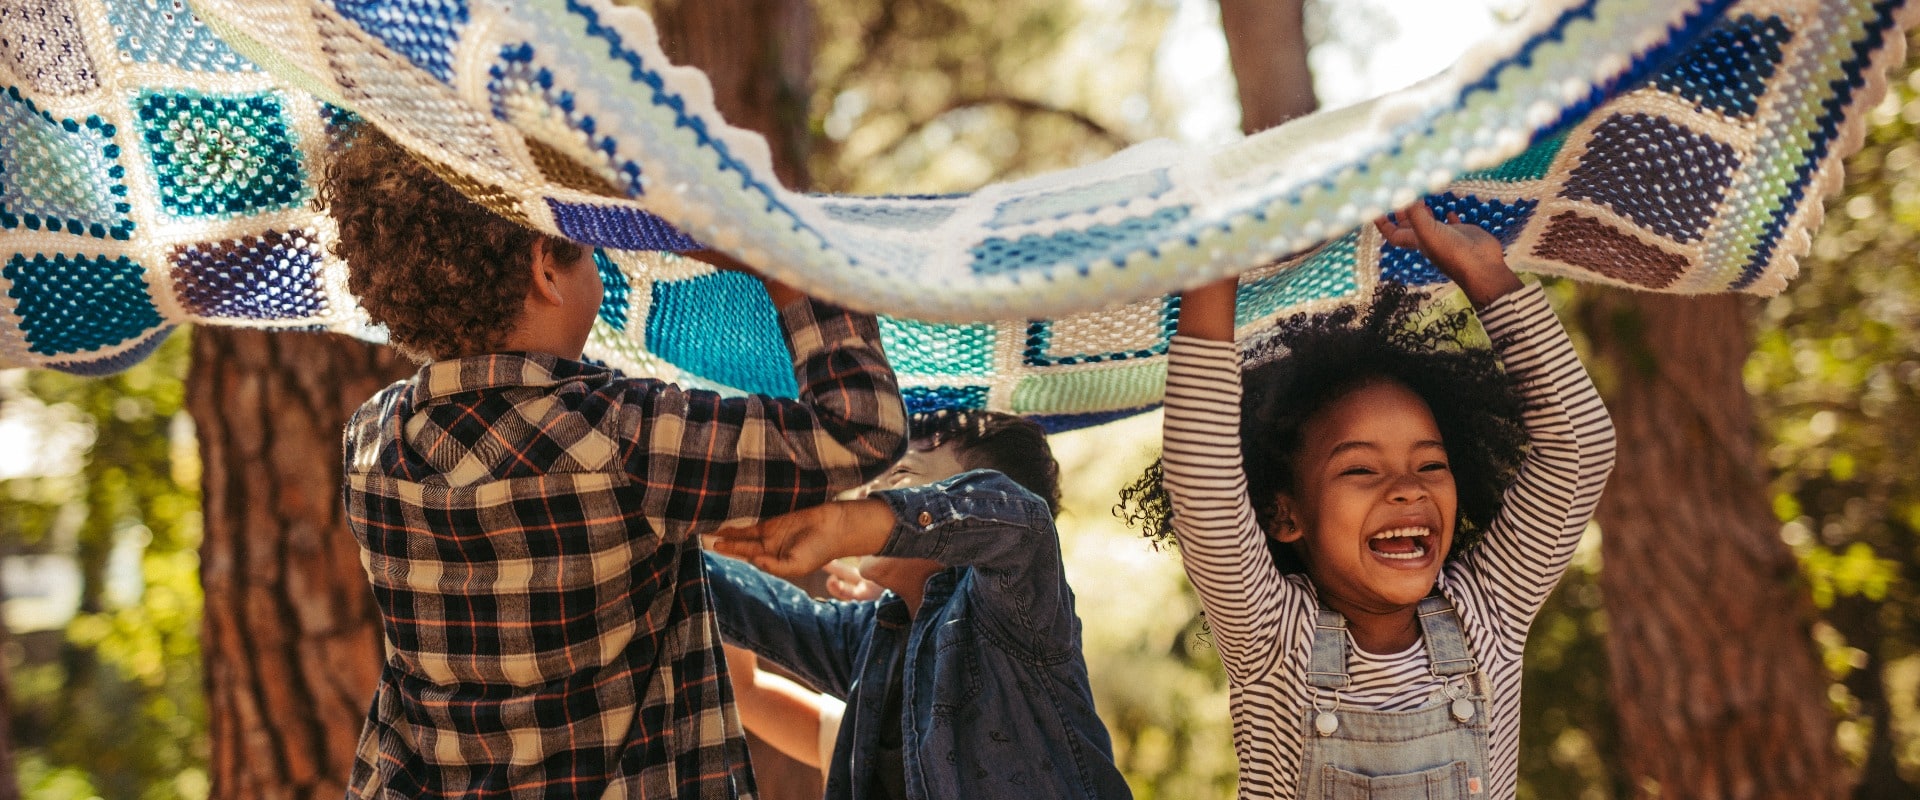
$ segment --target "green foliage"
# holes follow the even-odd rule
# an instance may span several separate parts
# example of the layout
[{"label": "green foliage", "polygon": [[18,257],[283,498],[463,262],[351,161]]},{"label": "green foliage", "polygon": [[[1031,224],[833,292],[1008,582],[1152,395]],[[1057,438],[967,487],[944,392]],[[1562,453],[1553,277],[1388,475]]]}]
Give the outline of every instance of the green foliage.
[{"label": "green foliage", "polygon": [[[1794,285],[1766,305],[1763,325],[1745,376],[1756,401],[1774,479],[1774,510],[1783,523],[1782,536],[1796,549],[1824,624],[1817,636],[1837,680],[1832,694],[1842,715],[1840,742],[1850,756],[1867,765],[1867,778],[1884,783],[1893,772],[1907,783],[1894,791],[1911,791],[1920,781],[1920,710],[1913,706],[1912,669],[1920,633],[1920,397],[1920,179],[1920,73],[1896,69],[1888,98],[1872,114],[1865,148],[1849,160],[1845,190],[1826,205],[1826,221]],[[1908,50],[1919,53],[1920,37],[1912,37]],[[1893,759],[1897,764],[1872,764],[1872,758]],[[1873,725],[1876,709],[1888,723]]]},{"label": "green foliage", "polygon": [[7,663],[12,681],[13,719],[22,788],[30,798],[205,798],[206,724],[198,640],[202,602],[196,549],[200,539],[197,454],[183,407],[187,336],[175,336],[147,361],[111,378],[85,379],[52,372],[32,372],[19,382],[9,403],[41,404],[90,434],[75,473],[13,478],[0,485],[0,535],[8,553],[72,554],[77,560],[81,582],[78,612],[61,630],[18,633]]}]

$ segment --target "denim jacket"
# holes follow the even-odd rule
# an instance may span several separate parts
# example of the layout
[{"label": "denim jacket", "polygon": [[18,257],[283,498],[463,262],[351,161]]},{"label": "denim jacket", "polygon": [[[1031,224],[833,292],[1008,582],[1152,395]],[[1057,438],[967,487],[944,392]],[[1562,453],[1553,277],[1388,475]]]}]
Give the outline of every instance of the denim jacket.
[{"label": "denim jacket", "polygon": [[[791,671],[821,692],[846,699],[848,709],[837,739],[824,795],[831,800],[869,800],[877,795],[875,760],[881,725],[903,725],[906,789],[913,800],[1084,799],[1130,798],[1130,791],[1114,763],[1108,730],[1095,713],[1072,593],[1064,578],[1057,534],[1046,503],[998,472],[974,471],[923,487],[875,492],[893,509],[896,524],[881,555],[931,559],[949,566],[928,580],[919,615],[910,619],[905,602],[889,591],[875,602],[816,601],[795,586],[741,562],[708,553],[707,562],[723,637]],[[905,637],[903,719],[880,719],[893,659]]]}]

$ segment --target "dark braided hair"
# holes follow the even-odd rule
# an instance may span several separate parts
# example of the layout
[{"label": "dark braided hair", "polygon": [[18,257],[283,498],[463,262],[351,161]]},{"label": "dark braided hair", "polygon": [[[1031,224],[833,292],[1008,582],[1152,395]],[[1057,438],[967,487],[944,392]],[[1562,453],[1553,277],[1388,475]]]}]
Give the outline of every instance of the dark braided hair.
[{"label": "dark braided hair", "polygon": [[[1383,282],[1367,308],[1352,307],[1287,320],[1255,341],[1243,354],[1241,444],[1250,495],[1261,529],[1271,532],[1278,516],[1277,496],[1296,491],[1294,466],[1307,422],[1357,389],[1385,380],[1406,387],[1428,404],[1442,437],[1455,479],[1459,512],[1449,560],[1472,550],[1492,521],[1528,445],[1519,396],[1493,351],[1462,342],[1473,321],[1470,311],[1444,309],[1399,284]],[[1173,544],[1172,507],[1164,488],[1162,464],[1158,460],[1121,492],[1115,514],[1158,544]],[[1294,548],[1269,536],[1267,544],[1281,573],[1304,573],[1307,567]]]},{"label": "dark braided hair", "polygon": [[1058,515],[1061,496],[1058,464],[1052,453],[1044,430],[1036,423],[1016,415],[997,412],[944,410],[916,416],[912,424],[916,447],[933,448],[952,443],[957,461],[965,470],[988,469],[998,471],[1044,500],[1053,514]]}]

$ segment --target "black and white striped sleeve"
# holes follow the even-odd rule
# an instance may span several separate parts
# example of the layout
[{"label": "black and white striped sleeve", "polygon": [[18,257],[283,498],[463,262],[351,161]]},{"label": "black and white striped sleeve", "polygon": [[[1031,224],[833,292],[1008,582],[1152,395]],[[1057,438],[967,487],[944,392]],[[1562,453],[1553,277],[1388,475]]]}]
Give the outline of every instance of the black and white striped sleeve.
[{"label": "black and white striped sleeve", "polygon": [[1455,575],[1483,599],[1492,627],[1510,648],[1522,645],[1532,620],[1563,575],[1595,509],[1615,459],[1615,433],[1605,406],[1541,289],[1533,284],[1496,300],[1478,313],[1483,325],[1499,349],[1505,368],[1520,390],[1531,445],[1514,483],[1506,490],[1501,507],[1483,542],[1459,564]]},{"label": "black and white striped sleeve", "polygon": [[1184,568],[1199,596],[1228,674],[1242,685],[1270,672],[1285,648],[1279,639],[1293,627],[1281,624],[1290,607],[1305,607],[1305,594],[1280,577],[1248,499],[1239,438],[1241,380],[1237,353],[1232,343],[1175,336],[1170,349],[1165,409],[1163,457],[1165,487],[1173,504],[1173,522]]}]

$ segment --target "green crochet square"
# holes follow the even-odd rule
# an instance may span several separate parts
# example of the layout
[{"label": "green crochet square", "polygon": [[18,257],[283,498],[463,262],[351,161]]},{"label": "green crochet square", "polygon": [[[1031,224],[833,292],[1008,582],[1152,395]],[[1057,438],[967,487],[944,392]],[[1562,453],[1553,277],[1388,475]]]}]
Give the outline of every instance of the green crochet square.
[{"label": "green crochet square", "polygon": [[281,101],[277,94],[213,95],[190,92],[146,92],[135,103],[145,149],[152,163],[159,198],[166,212],[182,217],[230,217],[297,206],[307,198],[306,177]]}]

